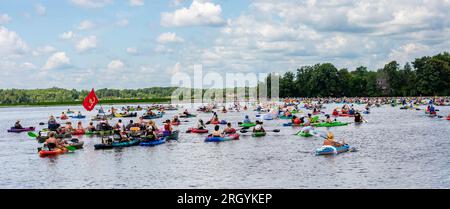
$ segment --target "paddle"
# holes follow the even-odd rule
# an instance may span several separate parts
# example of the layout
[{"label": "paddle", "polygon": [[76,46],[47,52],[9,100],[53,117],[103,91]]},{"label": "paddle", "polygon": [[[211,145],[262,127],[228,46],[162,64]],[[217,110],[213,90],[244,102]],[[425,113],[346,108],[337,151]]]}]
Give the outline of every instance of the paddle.
[{"label": "paddle", "polygon": [[30,131],[30,132],[27,133],[29,137],[33,138],[37,138],[39,136],[35,133]]},{"label": "paddle", "polygon": [[[276,133],[280,132],[280,129],[275,129],[273,130],[265,130],[265,132],[276,132]],[[243,129],[241,129],[240,132],[243,133],[247,133],[250,131]]]}]

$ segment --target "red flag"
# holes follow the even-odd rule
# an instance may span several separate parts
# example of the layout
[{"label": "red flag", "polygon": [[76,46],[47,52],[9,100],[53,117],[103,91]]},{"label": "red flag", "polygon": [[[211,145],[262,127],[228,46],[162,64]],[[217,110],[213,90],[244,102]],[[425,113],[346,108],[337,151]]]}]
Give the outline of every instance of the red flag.
[{"label": "red flag", "polygon": [[94,91],[94,89],[91,90],[91,91],[84,100],[83,103],[84,108],[89,111],[93,110],[95,106],[99,101]]}]

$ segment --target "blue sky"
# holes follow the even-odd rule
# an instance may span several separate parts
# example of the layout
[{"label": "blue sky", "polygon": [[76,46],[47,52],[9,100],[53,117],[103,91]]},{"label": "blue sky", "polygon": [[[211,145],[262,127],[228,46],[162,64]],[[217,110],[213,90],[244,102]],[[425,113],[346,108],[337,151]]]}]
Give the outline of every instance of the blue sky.
[{"label": "blue sky", "polygon": [[396,60],[403,64],[417,57],[450,50],[450,0],[402,0],[392,1],[356,0],[326,1],[304,0],[282,0],[278,1],[258,0],[167,0],[84,0],[12,1],[0,0],[0,88],[43,88],[55,86],[66,88],[88,89],[93,88],[140,88],[154,86],[169,86],[172,75],[176,72],[192,73],[193,65],[202,64],[205,72],[283,72],[307,65],[324,62],[332,62],[339,68],[348,67],[350,71],[360,65],[368,66],[372,70],[382,67],[387,61]]}]

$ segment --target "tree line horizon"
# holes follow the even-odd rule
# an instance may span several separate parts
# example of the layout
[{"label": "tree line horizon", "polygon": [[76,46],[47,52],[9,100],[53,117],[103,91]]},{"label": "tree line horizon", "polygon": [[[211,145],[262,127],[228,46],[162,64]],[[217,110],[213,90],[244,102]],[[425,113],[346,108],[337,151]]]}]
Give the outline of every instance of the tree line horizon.
[{"label": "tree line horizon", "polygon": [[[351,72],[346,68],[337,69],[332,63],[321,63],[303,66],[294,71],[288,71],[281,75],[277,75],[279,80],[279,98],[294,97],[395,97],[418,96],[450,96],[450,55],[447,51],[433,56],[424,56],[402,66],[396,61],[391,61],[375,71],[363,66],[358,67]],[[89,90],[66,89],[54,87],[45,89],[0,89],[0,105],[21,105],[47,103],[64,103],[78,101],[82,101],[89,92]],[[95,90],[99,100],[119,100],[123,99],[136,100],[147,100],[170,99],[173,92],[179,87],[152,87],[136,89],[112,89],[104,88]],[[269,74],[265,80],[256,87],[266,86],[270,89],[271,76],[275,74]],[[197,90],[191,89],[192,93]],[[246,89],[250,87],[240,87]],[[271,96],[269,91],[267,96]]]}]

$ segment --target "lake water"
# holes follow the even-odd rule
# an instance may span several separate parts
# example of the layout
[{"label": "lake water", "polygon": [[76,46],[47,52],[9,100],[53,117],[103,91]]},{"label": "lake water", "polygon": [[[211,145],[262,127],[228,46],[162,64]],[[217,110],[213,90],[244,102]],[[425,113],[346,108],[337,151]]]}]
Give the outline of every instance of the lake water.
[{"label": "lake water", "polygon": [[[51,158],[42,158],[38,156],[37,149],[40,145],[33,139],[28,138],[26,133],[7,133],[7,129],[13,125],[16,119],[22,119],[22,126],[37,126],[38,130],[45,126],[38,126],[38,122],[45,122],[50,114],[58,115],[68,107],[0,108],[0,188],[450,188],[450,121],[426,117],[423,111],[409,110],[401,110],[397,107],[385,106],[371,109],[371,114],[363,115],[369,122],[359,125],[351,124],[347,126],[328,128],[315,128],[324,131],[329,130],[333,131],[337,139],[344,139],[359,151],[343,153],[335,156],[315,156],[314,150],[320,147],[323,140],[317,137],[305,138],[293,135],[301,128],[281,127],[286,120],[263,121],[266,129],[280,128],[280,133],[268,133],[266,137],[256,138],[243,134],[240,140],[217,143],[204,143],[205,135],[189,134],[183,133],[194,124],[195,118],[177,127],[181,132],[179,141],[167,143],[154,147],[133,147],[109,150],[94,150],[94,144],[99,143],[100,138],[80,137],[85,142],[84,149]],[[231,121],[235,125],[243,119],[244,114],[249,114],[254,121],[256,113],[252,111],[247,112],[219,114],[219,118]],[[450,114],[450,107],[438,107],[440,115]],[[168,111],[164,118],[169,118],[180,111]],[[212,115],[203,113],[198,116],[206,120]],[[334,105],[327,105],[326,113],[330,113]],[[338,118],[342,121],[350,121],[352,118]],[[96,113],[82,112],[89,117]],[[82,120],[86,126],[89,120]],[[82,110],[81,106],[73,109]],[[162,118],[157,123],[161,124]]]}]

